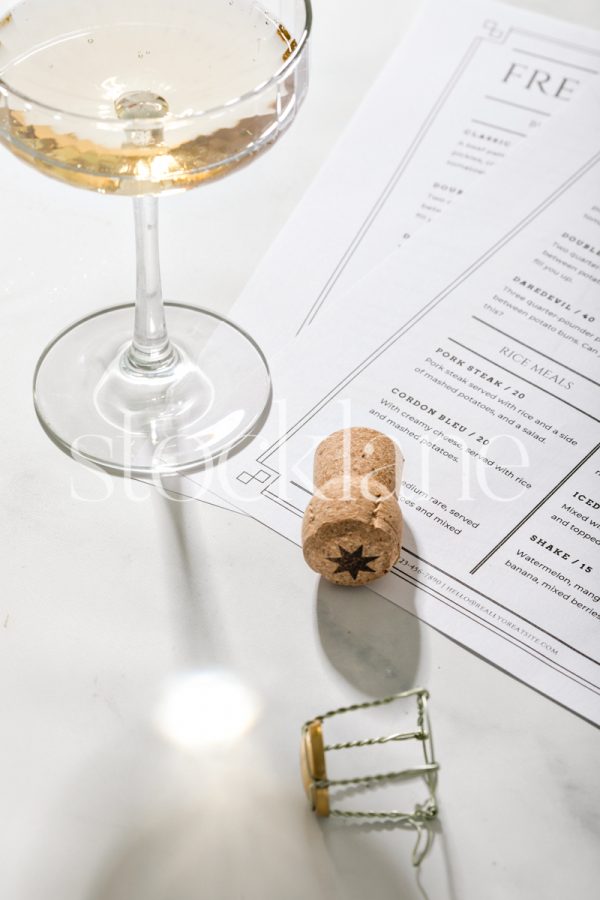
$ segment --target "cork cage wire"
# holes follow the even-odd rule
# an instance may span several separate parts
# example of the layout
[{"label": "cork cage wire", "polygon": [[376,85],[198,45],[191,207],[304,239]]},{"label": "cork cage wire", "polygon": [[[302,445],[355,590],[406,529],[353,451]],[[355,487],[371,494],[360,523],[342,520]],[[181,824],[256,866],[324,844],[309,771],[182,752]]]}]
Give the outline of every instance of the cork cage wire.
[{"label": "cork cage wire", "polygon": [[[412,861],[416,867],[420,864],[430,847],[431,837],[427,824],[436,818],[438,813],[436,791],[439,766],[435,759],[430,721],[427,708],[429,694],[427,690],[418,688],[393,695],[383,699],[356,704],[328,712],[309,721],[302,727],[301,762],[302,776],[307,796],[313,810],[318,817],[338,817],[357,820],[388,820],[414,828],[417,832],[417,840],[413,853]],[[406,732],[398,732],[382,737],[361,739],[331,744],[324,743],[323,724],[332,718],[411,699],[416,698],[416,729]],[[406,741],[416,741],[421,745],[424,763],[397,771],[338,779],[328,778],[326,758],[328,753]],[[412,812],[369,810],[348,810],[331,808],[330,788],[374,785],[412,777],[422,777],[427,788],[427,796],[424,803],[416,804]]]}]

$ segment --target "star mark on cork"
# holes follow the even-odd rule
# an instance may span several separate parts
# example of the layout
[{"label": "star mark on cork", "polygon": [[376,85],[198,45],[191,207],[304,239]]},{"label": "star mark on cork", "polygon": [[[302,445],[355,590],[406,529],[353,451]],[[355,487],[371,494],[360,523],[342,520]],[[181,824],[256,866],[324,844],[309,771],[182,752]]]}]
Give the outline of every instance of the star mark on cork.
[{"label": "star mark on cork", "polygon": [[342,556],[334,558],[329,556],[328,560],[332,562],[337,563],[338,567],[334,574],[349,573],[355,581],[361,571],[375,573],[374,569],[370,568],[369,563],[373,562],[379,558],[378,556],[363,556],[364,545],[362,545],[353,552],[347,550],[341,546],[338,547]]}]

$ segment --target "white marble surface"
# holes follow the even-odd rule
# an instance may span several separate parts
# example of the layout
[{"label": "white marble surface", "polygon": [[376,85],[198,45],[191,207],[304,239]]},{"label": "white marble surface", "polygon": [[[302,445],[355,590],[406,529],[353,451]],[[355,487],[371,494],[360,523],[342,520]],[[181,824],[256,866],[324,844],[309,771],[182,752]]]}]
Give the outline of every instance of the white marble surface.
[{"label": "white marble surface", "polygon": [[[102,478],[77,466],[50,444],[35,420],[31,399],[31,375],[41,348],[67,323],[88,312],[131,296],[133,285],[131,220],[128,204],[64,188],[35,175],[3,152],[0,164],[0,317],[2,325],[2,431],[0,481],[0,799],[0,895],[7,900],[291,900],[305,898],[472,900],[586,900],[597,897],[600,878],[599,731],[366,590],[348,594],[317,583],[294,547],[249,520],[196,503],[174,504],[143,485]],[[227,311],[412,18],[419,2],[316,0],[312,93],[294,130],[269,155],[233,179],[163,203],[163,274],[168,295]],[[305,807],[297,772],[297,736],[303,720],[330,707],[416,685],[430,687],[437,749],[443,766],[440,782],[441,825],[418,882],[409,862],[414,837],[404,831],[352,828],[314,821]],[[255,734],[255,764],[246,750],[220,760],[184,758],[152,736],[148,724],[166,677],[209,661],[233,667],[262,698],[263,714]],[[525,5],[600,27],[598,0],[531,0]]]}]

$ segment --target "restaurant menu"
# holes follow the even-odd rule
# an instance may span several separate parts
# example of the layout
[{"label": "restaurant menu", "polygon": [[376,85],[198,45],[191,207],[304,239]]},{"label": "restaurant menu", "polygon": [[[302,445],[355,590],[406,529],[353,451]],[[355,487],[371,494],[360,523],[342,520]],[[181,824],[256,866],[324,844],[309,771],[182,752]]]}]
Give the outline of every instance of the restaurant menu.
[{"label": "restaurant menu", "polygon": [[302,515],[313,491],[312,462],[317,443],[339,428],[362,424],[381,430],[399,442],[406,460],[400,496],[405,519],[402,555],[394,570],[373,589],[593,722],[600,723],[600,84],[590,86],[569,110],[546,125],[542,134],[517,148],[499,171],[411,240],[409,248],[390,255],[319,316],[317,322],[273,359],[274,397],[270,415],[254,442],[210,473],[186,480],[188,494],[201,498],[207,489],[299,544]]}]

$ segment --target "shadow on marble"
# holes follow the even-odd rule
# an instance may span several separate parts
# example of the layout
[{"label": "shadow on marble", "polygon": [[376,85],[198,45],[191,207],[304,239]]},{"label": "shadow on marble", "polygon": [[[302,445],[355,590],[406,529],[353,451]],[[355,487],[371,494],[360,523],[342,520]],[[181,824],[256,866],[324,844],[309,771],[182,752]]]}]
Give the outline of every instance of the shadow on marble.
[{"label": "shadow on marble", "polygon": [[[304,820],[300,812],[295,827],[288,831],[283,848],[280,815],[271,819],[272,828],[265,829],[266,820],[275,810],[262,810],[240,846],[234,836],[212,830],[200,808],[193,812],[166,820],[124,845],[103,869],[86,900],[197,900],[201,897],[211,900],[231,900],[235,897],[253,900],[363,900],[368,890],[380,900],[416,900],[422,896],[411,884],[410,863],[402,874],[371,845],[357,848],[352,840],[342,853],[337,847],[331,852],[316,823],[309,821],[304,829],[298,827]],[[360,851],[360,878],[346,863]],[[268,834],[268,839],[257,847],[256,831]],[[278,797],[278,803],[291,799]]]},{"label": "shadow on marble", "polygon": [[455,885],[454,869],[448,845],[448,841],[443,829],[438,821],[437,825],[439,836],[439,844],[441,848],[441,853],[443,861],[443,866],[447,892],[447,896],[448,900],[459,900]]},{"label": "shadow on marble", "polygon": [[[373,894],[373,874],[367,872],[371,880],[369,889],[367,880],[363,884],[363,892],[349,893],[348,898],[374,896],[378,900],[386,900],[399,897],[405,900],[461,900],[456,890],[454,872],[449,853],[448,842],[440,818],[427,826],[429,847],[424,859],[418,867],[412,866],[411,857],[417,842],[416,831],[405,824],[391,821],[330,819],[322,826],[327,847],[338,868],[350,871],[361,866],[365,852],[373,855],[378,837],[385,839],[385,846],[380,846],[380,851],[388,861],[395,859],[400,864],[405,884],[401,892],[396,881],[397,894],[393,894],[394,884],[387,885],[385,878],[381,881],[383,893]],[[426,882],[435,885],[426,887]]]},{"label": "shadow on marble", "polygon": [[[345,872],[344,900],[364,900],[365,896],[380,900],[433,900],[423,885],[423,876],[427,875],[428,856],[418,868],[413,866],[411,860],[412,851],[417,839],[414,831],[399,823],[387,822],[332,821],[327,823],[325,840],[328,850],[338,869]],[[437,831],[436,826],[430,836],[432,850]],[[383,833],[388,837],[384,846],[377,840]],[[393,858],[397,864],[391,868],[390,863]],[[443,900],[438,896],[434,900]],[[442,899],[450,900],[449,896]]]},{"label": "shadow on marble", "polygon": [[[317,619],[320,642],[327,657],[333,666],[352,686],[373,697],[381,697],[414,687],[420,659],[420,624],[414,613],[414,586],[402,581],[404,602],[411,615],[377,593],[377,581],[372,589],[339,587],[321,579],[318,586],[317,599]],[[413,535],[405,523],[404,540],[414,548]]]},{"label": "shadow on marble", "polygon": [[[333,667],[355,688],[372,697],[382,697],[415,687],[420,660],[421,626],[416,616],[414,602],[415,588],[407,582],[403,583],[405,609],[400,608],[379,594],[367,588],[350,589],[339,587],[321,579],[318,586],[316,615],[320,640],[323,650]],[[328,846],[343,861],[350,865],[353,853],[361,858],[365,848],[362,836],[388,835],[391,831],[405,833],[397,852],[406,854],[406,866],[410,869],[411,841],[416,841],[416,833],[404,825],[392,822],[339,820],[328,823]],[[438,879],[440,864],[444,872],[445,892],[442,900],[458,900],[454,887],[453,874],[441,821],[437,820],[429,825],[431,844],[430,852],[418,869],[413,869],[410,890],[389,895],[433,900],[422,882],[426,880],[429,858],[436,844]],[[354,786],[336,795],[338,799],[346,799],[362,792],[361,786]],[[412,533],[405,523],[404,542],[418,553]],[[389,897],[386,893],[378,894],[377,900]],[[336,846],[341,843],[339,835],[343,835],[343,846]],[[369,894],[366,884],[363,897]]]},{"label": "shadow on marble", "polygon": [[29,900],[209,900],[359,900],[370,895],[380,900],[419,900],[409,859],[395,853],[391,854],[367,835],[344,834],[339,841],[311,815],[299,793],[279,781],[265,761],[264,748],[244,742],[233,752],[208,754],[201,758],[183,754],[141,729],[90,761],[62,793],[51,832],[47,831],[33,856],[25,894]]},{"label": "shadow on marble", "polygon": [[175,631],[181,651],[181,665],[192,667],[199,665],[209,666],[215,663],[217,652],[216,641],[212,619],[213,609],[209,610],[210,587],[207,583],[208,574],[204,556],[208,552],[208,539],[202,547],[202,533],[199,544],[197,533],[199,526],[198,516],[194,518],[194,529],[195,539],[193,548],[190,539],[191,532],[186,522],[186,517],[189,513],[186,504],[176,502],[167,497],[158,497],[159,527],[163,535],[161,546],[165,555],[165,569],[168,573],[172,584],[171,596]]}]

